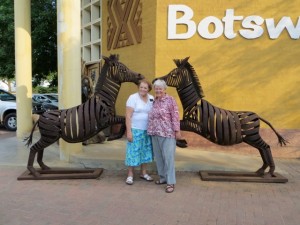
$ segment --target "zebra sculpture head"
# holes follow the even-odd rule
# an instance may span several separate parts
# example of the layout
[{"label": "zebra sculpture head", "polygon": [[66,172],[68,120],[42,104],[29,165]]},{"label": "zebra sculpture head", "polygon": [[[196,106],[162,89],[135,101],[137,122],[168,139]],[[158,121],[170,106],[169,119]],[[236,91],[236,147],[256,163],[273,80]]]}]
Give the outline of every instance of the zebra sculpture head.
[{"label": "zebra sculpture head", "polygon": [[106,85],[111,86],[112,90],[113,89],[119,90],[121,86],[122,83],[126,82],[130,82],[134,83],[138,86],[139,81],[145,78],[144,77],[144,76],[139,73],[135,72],[131,70],[125,65],[121,62],[119,60],[119,56],[117,55],[110,55],[110,57],[108,57],[102,56],[103,60],[104,60],[104,64],[101,70],[97,83],[95,87],[95,94],[99,93],[103,91],[103,86]]},{"label": "zebra sculpture head", "polygon": [[144,77],[144,76],[139,73],[135,72],[119,61],[119,56],[117,55],[111,55],[109,58],[104,56],[103,57],[104,60],[106,65],[108,66],[108,70],[110,70],[110,73],[108,73],[108,78],[112,80],[116,83],[120,83],[119,84],[126,82],[132,82],[138,85],[139,81],[145,78]]},{"label": "zebra sculpture head", "polygon": [[167,86],[174,87],[179,91],[191,85],[193,85],[195,89],[200,97],[201,98],[205,97],[204,96],[203,90],[197,75],[193,67],[188,61],[189,57],[187,57],[181,60],[177,59],[173,60],[177,67],[169,72],[168,74],[160,77],[153,80],[153,82],[157,79],[161,79],[165,81]]}]

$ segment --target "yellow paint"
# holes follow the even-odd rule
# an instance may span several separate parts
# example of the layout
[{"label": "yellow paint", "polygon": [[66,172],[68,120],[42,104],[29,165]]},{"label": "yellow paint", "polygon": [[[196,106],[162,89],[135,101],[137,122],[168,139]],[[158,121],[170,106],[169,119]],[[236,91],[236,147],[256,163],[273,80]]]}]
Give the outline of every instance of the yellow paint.
[{"label": "yellow paint", "polygon": [[[66,109],[81,104],[81,67],[80,34],[80,0],[67,1],[61,0],[57,2],[58,43],[58,83],[59,105],[59,109]],[[60,139],[60,158],[69,161],[70,153],[79,152],[83,149],[81,143],[74,144],[68,143]]]},{"label": "yellow paint", "polygon": [[32,125],[32,98],[32,84],[31,82],[32,78],[32,74],[31,37],[31,26],[30,17],[31,13],[30,6],[30,0],[26,0],[20,1],[15,0],[14,8],[15,22],[15,59],[16,77],[16,81],[17,89],[16,87],[17,107],[17,131],[16,133],[18,138],[23,138],[31,131]]},{"label": "yellow paint", "polygon": [[[167,40],[167,12],[169,4],[185,4],[194,10],[193,20],[197,22],[208,16],[214,16],[220,19],[224,17],[226,9],[234,9],[235,16],[243,16],[258,15],[265,19],[274,18],[276,23],[284,16],[291,17],[295,26],[300,15],[299,8],[300,0],[281,1],[277,0],[233,0],[228,1],[214,0],[204,0],[200,1],[188,0],[146,0],[142,1],[143,6],[142,19],[142,26],[143,32],[142,43],[110,51],[106,50],[106,35],[107,27],[106,20],[107,16],[105,0],[102,5],[103,10],[102,25],[102,55],[120,54],[120,60],[133,70],[138,71],[145,75],[149,80],[166,74],[176,67],[172,59],[182,59],[190,55],[189,62],[194,66],[204,90],[205,99],[217,106],[227,109],[253,111],[269,121],[277,128],[294,129],[300,129],[300,66],[299,62],[300,54],[300,39],[296,40],[291,39],[287,31],[283,31],[278,39],[270,40],[264,22],[264,34],[258,39],[248,40],[237,34],[236,38],[229,40],[224,35],[214,40],[207,40],[202,38],[197,34],[187,40]],[[125,111],[125,102],[129,95],[138,90],[131,84],[122,85],[121,92],[117,102],[117,111],[121,116]],[[236,33],[240,28],[240,21],[236,21],[233,26]],[[171,88],[167,91],[172,95],[178,97],[175,89]]]}]

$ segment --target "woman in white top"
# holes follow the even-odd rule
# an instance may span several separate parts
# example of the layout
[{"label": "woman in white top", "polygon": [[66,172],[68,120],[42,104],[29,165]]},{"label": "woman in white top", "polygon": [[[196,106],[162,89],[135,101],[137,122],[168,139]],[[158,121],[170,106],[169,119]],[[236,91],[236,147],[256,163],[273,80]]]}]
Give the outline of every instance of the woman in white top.
[{"label": "woman in white top", "polygon": [[148,118],[148,114],[151,109],[153,104],[154,97],[148,93],[152,88],[151,83],[145,80],[141,80],[138,86],[138,92],[134,94],[130,95],[126,103],[126,129],[127,143],[126,150],[125,165],[128,166],[128,175],[126,180],[126,184],[133,185],[134,167],[141,166],[140,174],[140,178],[141,178],[147,181],[153,181],[152,177],[147,174],[146,164],[153,161],[153,153],[151,139],[147,134]]}]

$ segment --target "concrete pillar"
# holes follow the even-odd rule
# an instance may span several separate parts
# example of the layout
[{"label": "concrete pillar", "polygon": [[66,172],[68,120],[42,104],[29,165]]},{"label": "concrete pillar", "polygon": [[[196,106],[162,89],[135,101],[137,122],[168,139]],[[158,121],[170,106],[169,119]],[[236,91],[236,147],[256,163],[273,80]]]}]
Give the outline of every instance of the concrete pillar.
[{"label": "concrete pillar", "polygon": [[14,0],[14,7],[15,29],[15,58],[16,80],[16,87],[17,109],[17,138],[22,138],[28,134],[31,130],[32,126],[32,59],[31,36],[31,0]]},{"label": "concrete pillar", "polygon": [[[81,41],[80,4],[81,0],[57,0],[57,21],[58,43],[58,83],[59,105],[59,109],[66,109],[81,104]],[[60,143],[60,159],[69,161],[71,153],[80,152],[82,149],[82,143],[71,144],[61,140]]]}]

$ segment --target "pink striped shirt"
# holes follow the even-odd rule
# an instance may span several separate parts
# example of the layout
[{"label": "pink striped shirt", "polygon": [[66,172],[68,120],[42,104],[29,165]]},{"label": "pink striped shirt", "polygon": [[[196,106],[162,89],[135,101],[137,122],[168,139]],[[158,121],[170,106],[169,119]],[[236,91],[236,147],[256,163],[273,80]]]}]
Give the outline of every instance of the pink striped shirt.
[{"label": "pink striped shirt", "polygon": [[149,135],[155,135],[163,137],[175,138],[175,131],[179,131],[180,129],[180,123],[179,112],[177,104],[174,98],[173,97],[166,94],[165,96],[160,99],[156,98],[153,104],[153,106],[150,112],[149,111],[148,123],[148,127],[147,131]]}]

